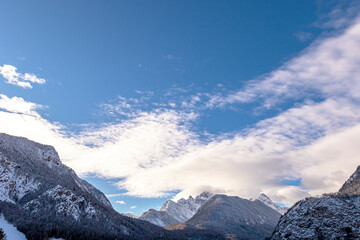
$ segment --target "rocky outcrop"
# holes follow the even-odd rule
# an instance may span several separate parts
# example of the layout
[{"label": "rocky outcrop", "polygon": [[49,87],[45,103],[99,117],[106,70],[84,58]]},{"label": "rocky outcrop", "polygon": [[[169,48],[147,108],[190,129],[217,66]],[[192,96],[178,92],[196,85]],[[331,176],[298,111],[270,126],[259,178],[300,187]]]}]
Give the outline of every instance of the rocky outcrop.
[{"label": "rocky outcrop", "polygon": [[330,194],[326,194],[321,197],[314,197],[299,201],[281,218],[273,234],[270,239],[274,240],[287,239],[360,239],[360,198],[359,194],[360,178],[359,176],[360,168],[358,167],[354,174],[347,180],[338,193]]}]

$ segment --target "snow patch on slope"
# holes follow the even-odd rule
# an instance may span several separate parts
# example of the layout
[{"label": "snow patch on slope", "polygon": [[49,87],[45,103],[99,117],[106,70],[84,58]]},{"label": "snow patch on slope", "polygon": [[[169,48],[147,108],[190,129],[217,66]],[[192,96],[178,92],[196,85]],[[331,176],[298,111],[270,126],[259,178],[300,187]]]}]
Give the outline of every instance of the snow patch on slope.
[{"label": "snow patch on slope", "polygon": [[17,228],[8,222],[6,220],[2,214],[0,216],[0,228],[2,228],[8,240],[27,240],[24,234],[17,230]]}]

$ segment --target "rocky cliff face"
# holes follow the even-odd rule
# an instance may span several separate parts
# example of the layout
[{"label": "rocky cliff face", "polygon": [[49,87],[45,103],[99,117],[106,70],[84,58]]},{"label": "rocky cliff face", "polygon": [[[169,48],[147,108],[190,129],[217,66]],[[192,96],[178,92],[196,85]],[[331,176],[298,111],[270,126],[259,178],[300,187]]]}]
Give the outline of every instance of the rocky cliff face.
[{"label": "rocky cliff face", "polygon": [[263,239],[271,234],[275,227],[281,215],[276,211],[258,200],[253,201],[245,199],[223,195],[215,195],[208,199],[194,216],[185,223],[169,227],[169,229],[212,229],[223,233],[230,239]]},{"label": "rocky cliff face", "polygon": [[360,197],[328,196],[317,198],[312,198],[300,201],[283,216],[279,222],[271,239],[275,240],[286,239],[359,239],[360,233],[360,207]]},{"label": "rocky cliff face", "polygon": [[359,239],[360,233],[360,198],[359,194],[360,178],[359,176],[360,168],[358,167],[354,174],[348,179],[338,193],[325,195],[321,197],[315,197],[306,199],[298,202],[281,218],[271,238],[272,240],[289,239]]}]

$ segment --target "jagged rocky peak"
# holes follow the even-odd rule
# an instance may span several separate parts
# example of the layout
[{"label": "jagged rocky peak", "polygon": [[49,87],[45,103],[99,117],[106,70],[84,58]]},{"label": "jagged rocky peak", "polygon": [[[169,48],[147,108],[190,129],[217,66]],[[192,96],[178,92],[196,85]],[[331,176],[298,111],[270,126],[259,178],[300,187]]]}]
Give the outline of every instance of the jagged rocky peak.
[{"label": "jagged rocky peak", "polygon": [[182,223],[193,217],[198,210],[213,194],[209,192],[204,192],[194,198],[190,195],[188,199],[181,198],[176,202],[172,200],[166,200],[160,209],[160,211],[158,211],[151,209],[140,216],[140,219],[148,221],[159,226],[164,226]]},{"label": "jagged rocky peak", "polygon": [[171,200],[167,200],[163,205],[160,210],[161,211],[165,211],[167,212],[180,222],[184,222],[191,218],[197,211],[212,195],[212,194],[208,192],[204,192],[199,195],[195,197],[195,199],[191,196],[187,199],[182,198],[175,202]]},{"label": "jagged rocky peak", "polygon": [[287,212],[288,208],[287,207],[283,207],[273,202],[266,194],[262,193],[261,193],[257,199],[254,200],[258,200],[262,202],[266,205],[270,207],[278,212],[282,215],[283,215]]},{"label": "jagged rocky peak", "polygon": [[340,189],[339,192],[339,194],[358,195],[360,194],[360,166],[358,166],[356,170],[344,184]]}]

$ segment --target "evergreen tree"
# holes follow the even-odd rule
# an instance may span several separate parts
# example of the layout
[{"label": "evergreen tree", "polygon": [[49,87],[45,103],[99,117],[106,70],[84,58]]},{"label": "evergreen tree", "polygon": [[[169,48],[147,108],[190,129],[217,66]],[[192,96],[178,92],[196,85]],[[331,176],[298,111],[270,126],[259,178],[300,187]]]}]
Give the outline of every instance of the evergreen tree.
[{"label": "evergreen tree", "polygon": [[2,228],[0,228],[0,240],[6,240],[6,236]]}]

